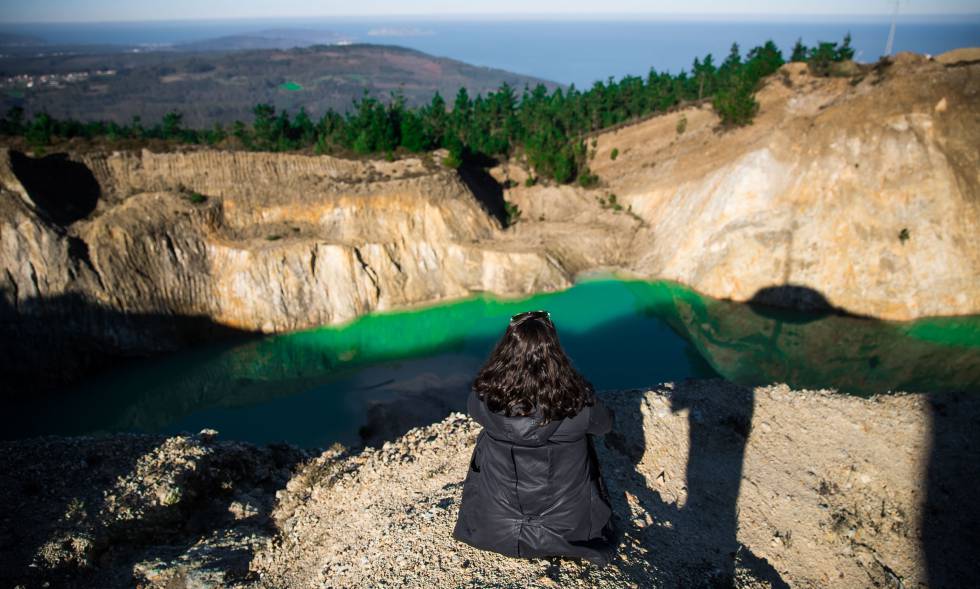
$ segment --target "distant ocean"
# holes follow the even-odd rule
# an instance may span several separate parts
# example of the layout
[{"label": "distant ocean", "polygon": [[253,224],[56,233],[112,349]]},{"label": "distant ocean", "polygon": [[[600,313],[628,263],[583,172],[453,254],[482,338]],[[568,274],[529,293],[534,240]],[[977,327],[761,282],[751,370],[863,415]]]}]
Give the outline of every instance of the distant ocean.
[{"label": "distant ocean", "polygon": [[[839,18],[822,22],[817,18],[796,22],[621,20],[470,20],[464,21],[430,20],[277,19],[263,20],[0,25],[0,31],[37,36],[53,44],[84,44],[165,45],[270,29],[296,28],[334,31],[356,42],[399,45],[477,65],[493,67],[583,87],[612,76],[644,75],[652,68],[674,72],[689,68],[693,58],[711,52],[719,63],[727,54],[732,42],[738,42],[744,51],[771,38],[787,55],[798,37],[810,46],[820,40],[839,41],[850,31],[859,61],[875,61],[883,54],[889,29],[888,18],[858,18],[849,23]],[[980,46],[980,18],[973,16],[957,19],[900,20],[894,45],[894,50],[933,54],[964,46]]]}]

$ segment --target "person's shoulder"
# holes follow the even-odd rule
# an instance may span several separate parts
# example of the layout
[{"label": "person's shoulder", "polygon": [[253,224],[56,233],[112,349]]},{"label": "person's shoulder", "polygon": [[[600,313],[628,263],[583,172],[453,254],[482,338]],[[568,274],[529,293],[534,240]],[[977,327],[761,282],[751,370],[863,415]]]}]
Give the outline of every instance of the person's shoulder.
[{"label": "person's shoulder", "polygon": [[614,418],[612,411],[596,396],[593,401],[593,405],[589,407],[588,433],[599,435],[604,434],[611,430]]},{"label": "person's shoulder", "polygon": [[565,417],[559,420],[559,424],[552,439],[555,441],[567,441],[576,439],[584,436],[589,426],[591,419],[591,406],[584,406],[574,415]]},{"label": "person's shoulder", "polygon": [[486,428],[489,423],[489,411],[484,401],[483,401],[475,390],[471,390],[467,402],[467,411],[470,417]]}]

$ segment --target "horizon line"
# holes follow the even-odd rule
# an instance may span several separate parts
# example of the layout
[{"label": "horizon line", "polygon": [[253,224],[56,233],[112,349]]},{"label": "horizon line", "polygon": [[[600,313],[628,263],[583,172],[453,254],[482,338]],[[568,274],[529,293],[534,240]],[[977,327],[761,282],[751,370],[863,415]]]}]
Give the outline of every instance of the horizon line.
[{"label": "horizon line", "polygon": [[[235,17],[202,17],[176,18],[65,20],[0,20],[0,26],[15,25],[74,25],[163,23],[256,22],[293,19],[340,20],[418,20],[441,21],[492,20],[579,20],[621,18],[676,21],[681,20],[733,20],[759,22],[791,21],[821,18],[836,20],[855,19],[891,19],[893,15],[887,12],[873,13],[787,13],[724,13],[702,12],[687,13],[675,12],[578,12],[574,13],[469,13],[427,14],[423,13],[315,15],[303,14]],[[908,12],[898,15],[898,20],[908,20],[917,18],[958,20],[964,18],[980,20],[980,11],[974,12]]]}]

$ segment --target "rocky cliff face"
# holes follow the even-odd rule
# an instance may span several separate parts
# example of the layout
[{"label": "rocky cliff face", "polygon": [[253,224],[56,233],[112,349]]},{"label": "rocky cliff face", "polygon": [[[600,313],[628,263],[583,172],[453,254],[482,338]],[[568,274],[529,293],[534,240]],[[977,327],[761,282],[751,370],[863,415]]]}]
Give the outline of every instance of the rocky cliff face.
[{"label": "rocky cliff face", "polygon": [[[802,306],[825,306],[891,320],[980,312],[980,124],[974,108],[980,85],[980,65],[969,52],[957,58],[932,60],[908,54],[849,78],[815,78],[793,63],[769,79],[759,95],[761,110],[755,125],[722,131],[709,107],[683,110],[596,137],[592,167],[604,181],[596,190],[548,186],[524,187],[521,162],[512,162],[490,171],[496,178],[518,180],[518,187],[505,190],[422,159],[372,163],[301,155],[219,152],[82,154],[36,158],[0,150],[0,313],[8,370],[33,378],[58,355],[56,373],[74,373],[107,351],[144,352],[177,346],[215,332],[278,332],[346,321],[366,312],[434,302],[485,290],[508,296],[567,287],[580,271],[615,268],[648,278],[676,280],[714,297]],[[521,207],[520,222],[504,231],[487,210],[500,211],[504,198]]]},{"label": "rocky cliff face", "polygon": [[[812,77],[804,64],[789,64],[767,81],[759,93],[760,113],[752,126],[724,131],[710,106],[686,109],[597,136],[591,166],[605,185],[590,192],[569,187],[515,188],[505,197],[519,204],[528,219],[548,218],[589,227],[599,199],[611,199],[639,221],[613,262],[640,276],[675,280],[711,296],[738,301],[754,300],[789,306],[835,307],[853,313],[896,321],[926,316],[974,314],[980,311],[980,126],[975,107],[980,89],[980,50],[964,50],[932,60],[907,53],[851,77]],[[498,169],[499,176],[522,180],[522,170]],[[527,225],[525,236],[543,231]]]},{"label": "rocky cliff face", "polygon": [[[648,228],[637,235],[631,255],[632,267],[638,274],[676,280],[715,297],[744,301],[760,295],[763,301],[794,304],[821,302],[859,314],[900,321],[925,316],[978,313],[980,307],[980,123],[976,106],[980,89],[980,63],[955,60],[953,66],[904,53],[890,63],[849,78],[813,78],[802,64],[789,64],[768,80],[758,97],[762,108],[754,125],[719,134],[715,116],[707,109],[689,109],[599,137],[594,168],[622,204],[644,220]],[[622,154],[613,162],[608,154],[616,146]],[[680,119],[687,120],[683,133],[678,132]]]},{"label": "rocky cliff face", "polygon": [[[346,321],[366,312],[461,297],[480,290],[512,295],[569,286],[569,276],[544,250],[494,243],[499,226],[455,172],[427,166],[420,160],[362,163],[325,157],[207,152],[157,155],[147,152],[36,160],[14,152],[0,153],[0,192],[5,330],[14,339],[55,345],[83,366],[73,349],[109,349],[140,353],[175,346],[213,331],[278,332]],[[30,345],[9,364],[12,371],[37,372],[37,347]],[[94,196],[78,194],[74,173]]]}]

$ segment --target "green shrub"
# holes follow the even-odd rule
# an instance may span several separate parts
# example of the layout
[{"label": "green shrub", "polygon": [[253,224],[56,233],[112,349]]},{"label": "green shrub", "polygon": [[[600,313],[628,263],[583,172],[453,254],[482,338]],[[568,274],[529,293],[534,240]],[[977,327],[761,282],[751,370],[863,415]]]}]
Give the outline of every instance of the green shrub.
[{"label": "green shrub", "polygon": [[369,137],[366,132],[361,132],[357,137],[353,143],[352,148],[355,153],[364,155],[372,153],[374,150]]},{"label": "green shrub", "polygon": [[800,37],[796,42],[792,50],[790,60],[792,62],[805,62],[807,57],[808,49],[802,42]]},{"label": "green shrub", "polygon": [[537,182],[537,178],[533,176],[529,176],[525,181],[525,183],[524,183],[526,187],[530,187],[534,186]]},{"label": "green shrub", "polygon": [[522,213],[519,207],[515,204],[509,201],[505,201],[504,204],[505,212],[507,216],[507,225],[510,226],[516,224],[521,217]]},{"label": "green shrub", "polygon": [[579,174],[578,178],[578,182],[581,187],[586,188],[591,188],[597,186],[599,183],[599,177],[595,174],[591,173],[587,168]]},{"label": "green shrub", "polygon": [[611,151],[610,154],[610,158],[613,162],[614,161],[616,160],[619,154],[619,149],[614,147]]},{"label": "green shrub", "polygon": [[910,239],[910,233],[907,228],[903,228],[899,233],[898,237],[902,245]]},{"label": "green shrub", "polygon": [[443,160],[443,164],[449,168],[458,169],[463,163],[466,158],[466,146],[456,137],[449,137],[446,142],[447,143],[448,155]]},{"label": "green shrub", "polygon": [[191,192],[186,198],[190,203],[195,204],[202,204],[207,201],[207,197],[197,192]]},{"label": "green shrub", "polygon": [[618,198],[615,193],[611,193],[604,197],[597,197],[596,199],[602,209],[607,210],[612,210],[616,212],[624,211],[622,205],[618,202]]},{"label": "green shrub", "polygon": [[855,51],[851,46],[851,37],[849,33],[844,38],[841,44],[834,42],[819,42],[816,47],[808,49],[806,55],[806,61],[812,74],[820,76],[830,76],[833,72],[833,64],[842,62],[853,59]]},{"label": "green shrub", "polygon": [[449,168],[458,169],[462,164],[461,159],[455,154],[451,152],[451,153],[442,160],[443,165]]},{"label": "green shrub", "polygon": [[676,127],[676,131],[678,135],[682,135],[686,130],[687,125],[687,121],[686,116],[682,115],[677,122]]},{"label": "green shrub", "polygon": [[758,111],[759,103],[754,99],[753,92],[749,84],[743,81],[718,92],[715,97],[713,103],[714,108],[725,126],[742,126],[750,124]]},{"label": "green shrub", "polygon": [[561,184],[567,183],[575,178],[576,164],[574,157],[568,150],[562,150],[554,159],[551,174],[555,181]]}]

